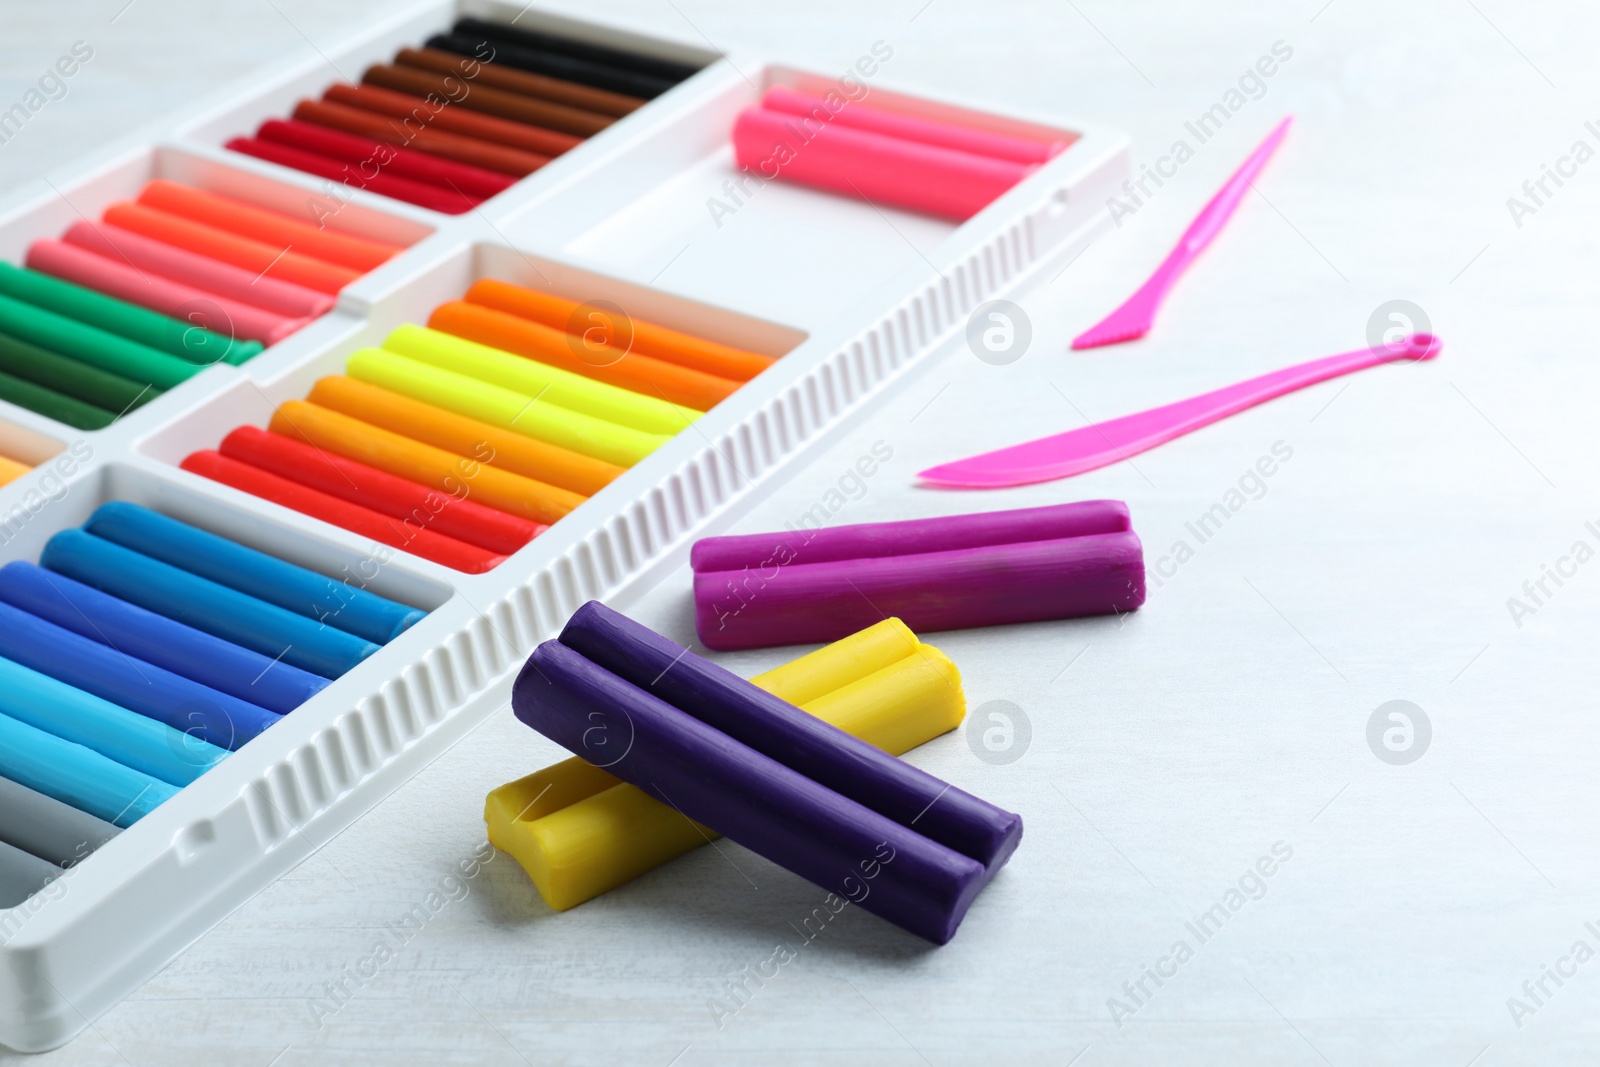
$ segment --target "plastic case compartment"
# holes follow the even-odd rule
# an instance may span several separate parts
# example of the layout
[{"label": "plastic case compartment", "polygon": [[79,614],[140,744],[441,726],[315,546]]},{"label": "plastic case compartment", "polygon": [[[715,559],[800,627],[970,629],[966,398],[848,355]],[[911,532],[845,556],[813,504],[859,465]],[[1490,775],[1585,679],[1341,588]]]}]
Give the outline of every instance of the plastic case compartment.
[{"label": "plastic case compartment", "polygon": [[[509,699],[510,684],[525,655],[589,598],[624,607],[685,561],[693,540],[724,529],[808,458],[957,341],[973,308],[1031,282],[1078,252],[1109,221],[1102,204],[1128,172],[1127,142],[1118,134],[1047,117],[994,115],[890,87],[887,73],[873,79],[871,101],[1023,133],[1045,129],[1075,133],[1073,145],[964,224],[954,225],[769,182],[717,228],[704,201],[736,174],[727,138],[736,112],[773,81],[810,86],[833,79],[743,55],[713,65],[472,213],[451,220],[358,192],[351,205],[430,226],[435,232],[345,291],[338,311],[240,368],[210,371],[103,431],[75,436],[38,427],[38,456],[62,445],[90,453],[0,545],[0,561],[33,557],[52,532],[79,523],[104,498],[132,499],[328,573],[382,558],[370,588],[432,610],[428,617],[22,906],[0,913],[0,1042],[23,1051],[60,1046],[232,910],[332,837]],[[492,572],[464,576],[177,469],[173,464],[243,423],[262,424],[274,403],[295,395],[401,321],[417,321],[483,274],[547,286],[584,300],[609,299],[631,313],[775,353],[796,345],[774,365]],[[514,3],[421,4],[329,54],[339,66],[421,40],[466,12],[508,22],[520,12]],[[326,65],[312,55],[181,126],[190,133],[237,132],[249,117],[275,111]],[[620,28],[522,11],[517,23],[680,58],[703,56],[691,43],[647,40]],[[48,466],[0,489],[0,517],[40,495]],[[317,178],[226,161],[228,166],[312,194]],[[0,235],[17,234],[36,198],[0,213]],[[181,150],[220,164],[219,149],[184,144]],[[23,238],[0,236],[2,252]]]}]

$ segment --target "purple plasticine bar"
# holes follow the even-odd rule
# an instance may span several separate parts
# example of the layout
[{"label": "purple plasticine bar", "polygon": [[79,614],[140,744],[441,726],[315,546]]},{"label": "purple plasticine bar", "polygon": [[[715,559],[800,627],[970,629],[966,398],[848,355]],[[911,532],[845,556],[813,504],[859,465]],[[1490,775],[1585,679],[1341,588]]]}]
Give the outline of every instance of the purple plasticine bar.
[{"label": "purple plasticine bar", "polygon": [[1145,585],[1142,545],[1130,528],[1128,509],[1121,501],[1099,500],[1036,508],[918,520],[704,539],[691,552],[697,632],[708,649],[731,650],[836,640],[888,616],[897,616],[917,633],[1132,611],[1144,603]]},{"label": "purple plasticine bar", "polygon": [[651,692],[736,741],[786,765],[814,781],[901,824],[912,825],[927,838],[979,861],[992,870],[1005,862],[1021,838],[1021,818],[977,798],[809,714],[598,602],[590,602],[575,612],[559,637],[560,642],[629,683]]},{"label": "purple plasticine bar", "polygon": [[656,696],[625,681],[555,640],[537,647],[514,686],[513,708],[521,721],[643,791],[825,889],[935,943],[947,943],[991,872],[978,862],[829,789],[802,774],[738,742]]}]

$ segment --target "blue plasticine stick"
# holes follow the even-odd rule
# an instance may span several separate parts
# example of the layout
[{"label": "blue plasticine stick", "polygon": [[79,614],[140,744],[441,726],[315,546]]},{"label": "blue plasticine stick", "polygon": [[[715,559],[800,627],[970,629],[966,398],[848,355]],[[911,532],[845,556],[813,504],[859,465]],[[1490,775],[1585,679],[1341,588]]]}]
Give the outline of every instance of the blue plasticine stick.
[{"label": "blue plasticine stick", "polygon": [[227,750],[151,718],[112,703],[72,685],[0,657],[0,712],[58,737],[84,746],[129,767],[177,787],[189,784],[227,756]]},{"label": "blue plasticine stick", "polygon": [[186,625],[30,563],[16,561],[0,567],[0,600],[45,620],[207,686],[283,715],[293,710],[329,684],[327,679]]},{"label": "blue plasticine stick", "polygon": [[74,528],[54,534],[41,554],[40,565],[109,594],[257,652],[327,678],[337,678],[379,649],[376,645],[245,594]]},{"label": "blue plasticine stick", "polygon": [[387,643],[421,619],[426,613],[298,566],[134,504],[117,500],[98,507],[83,527],[87,532],[191,573],[381,645]]},{"label": "blue plasticine stick", "polygon": [[0,602],[0,657],[47,675],[224,748],[235,750],[281,718],[277,714],[214,690],[80,636]]},{"label": "blue plasticine stick", "polygon": [[179,792],[176,788],[109,759],[81,745],[66,741],[5,715],[0,715],[0,775],[125,829]]}]

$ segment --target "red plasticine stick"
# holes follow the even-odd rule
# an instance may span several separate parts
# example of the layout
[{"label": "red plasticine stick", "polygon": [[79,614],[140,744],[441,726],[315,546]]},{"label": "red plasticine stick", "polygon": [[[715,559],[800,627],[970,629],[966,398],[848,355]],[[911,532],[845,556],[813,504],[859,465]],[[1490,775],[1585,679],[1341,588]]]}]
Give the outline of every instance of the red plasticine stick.
[{"label": "red plasticine stick", "polygon": [[104,221],[160,241],[262,274],[266,274],[333,295],[359,277],[359,272],[296,253],[284,247],[246,238],[131,202],[119,202],[107,207]]},{"label": "red plasticine stick", "polygon": [[825,98],[802,93],[778,84],[768,90],[761,100],[761,108],[791,115],[813,117],[817,122],[832,123],[898,138],[1021,163],[1043,163],[1054,157],[1076,138],[1070,135],[1049,141],[1038,141],[892,111],[846,100],[837,110],[830,108]]},{"label": "red plasticine stick", "polygon": [[780,177],[844,196],[964,221],[1022,180],[1034,166],[896,138],[836,124],[822,126],[801,118],[757,107],[741,111],[732,133],[738,166],[752,170],[765,180]]},{"label": "red plasticine stick", "polygon": [[369,168],[380,168],[387,173],[487,199],[515,185],[515,178],[481,168],[299,120],[268,120],[257,130],[257,138],[302,149]]},{"label": "red plasticine stick", "polygon": [[234,138],[225,144],[228,149],[294,169],[446,214],[458,215],[471,210],[480,201],[454,191],[380,172],[371,177],[358,173],[353,165],[328,157],[272,142],[249,138]]},{"label": "red plasticine stick", "polygon": [[410,519],[438,533],[504,556],[514,553],[549,527],[393,475],[362,463],[315,448],[300,441],[251,426],[242,426],[229,433],[218,447],[222,455],[397,519]]},{"label": "red plasticine stick", "polygon": [[469,573],[482,573],[502,562],[504,558],[425,528],[419,529],[396,519],[231,459],[214,450],[192,453],[180,464],[183,469],[316,518],[447,567]]},{"label": "red plasticine stick", "polygon": [[295,119],[349,132],[521,178],[550,162],[548,156],[525,152],[474,137],[462,136],[429,127],[411,128],[404,123],[382,115],[334,103],[306,99],[297,104],[292,115]]},{"label": "red plasticine stick", "polygon": [[429,99],[368,84],[355,85],[335,84],[324,91],[324,100],[386,116],[401,118],[419,126],[430,126],[449,133],[481,140],[545,157],[557,156],[582,143],[582,138],[456,107],[434,95],[437,106]]},{"label": "red plasticine stick", "polygon": [[334,308],[335,298],[310,288],[269,277],[105,223],[79,221],[65,232],[62,241],[118,263],[130,265],[145,273],[164,277],[287,318],[315,318]]},{"label": "red plasticine stick", "polygon": [[122,261],[109,259],[81,248],[56,240],[39,240],[28,249],[25,266],[227,336],[273,344],[309,323],[309,319],[290,319],[151,274],[144,274]]}]

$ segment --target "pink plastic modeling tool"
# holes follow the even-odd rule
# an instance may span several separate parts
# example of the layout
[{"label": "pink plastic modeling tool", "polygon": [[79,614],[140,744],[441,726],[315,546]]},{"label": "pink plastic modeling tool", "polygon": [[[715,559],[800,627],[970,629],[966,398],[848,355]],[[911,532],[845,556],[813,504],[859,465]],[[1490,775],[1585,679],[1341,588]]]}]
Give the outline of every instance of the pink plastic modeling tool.
[{"label": "pink plastic modeling tool", "polygon": [[923,482],[937,486],[968,488],[996,488],[1035,483],[1073,476],[1117,462],[1278,396],[1342,375],[1391,362],[1413,362],[1435,358],[1443,347],[1439,338],[1421,332],[1394,346],[1361,349],[1299,364],[1182,401],[924,470],[918,476]]},{"label": "pink plastic modeling tool", "polygon": [[1144,336],[1152,326],[1155,312],[1176,280],[1194,259],[1207,247],[1234,212],[1254,179],[1264,167],[1285,135],[1294,117],[1288,115],[1267,137],[1197,216],[1173,250],[1152,275],[1127,301],[1099,323],[1076,338],[1070,347],[1079,350],[1131,341]]}]

